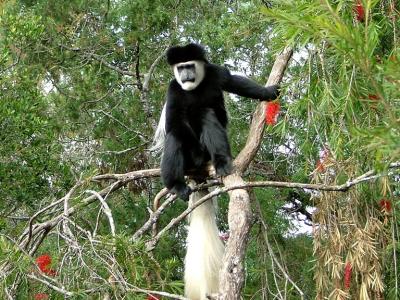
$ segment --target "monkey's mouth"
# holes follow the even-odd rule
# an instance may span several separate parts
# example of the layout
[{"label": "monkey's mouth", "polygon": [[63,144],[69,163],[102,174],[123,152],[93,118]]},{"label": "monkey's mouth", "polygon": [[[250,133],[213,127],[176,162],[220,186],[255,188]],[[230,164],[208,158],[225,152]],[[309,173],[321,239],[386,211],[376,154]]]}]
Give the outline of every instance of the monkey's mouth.
[{"label": "monkey's mouth", "polygon": [[195,78],[188,78],[183,80],[182,79],[182,83],[190,82],[194,83],[195,82]]}]

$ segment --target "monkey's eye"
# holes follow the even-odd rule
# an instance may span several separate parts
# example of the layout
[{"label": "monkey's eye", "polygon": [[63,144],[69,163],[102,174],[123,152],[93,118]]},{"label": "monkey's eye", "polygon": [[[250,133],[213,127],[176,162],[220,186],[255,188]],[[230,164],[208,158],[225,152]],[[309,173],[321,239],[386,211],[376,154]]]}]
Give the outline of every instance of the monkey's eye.
[{"label": "monkey's eye", "polygon": [[193,64],[188,64],[186,65],[181,65],[177,67],[178,71],[181,71],[185,69],[192,70],[196,69],[195,68],[195,65]]}]

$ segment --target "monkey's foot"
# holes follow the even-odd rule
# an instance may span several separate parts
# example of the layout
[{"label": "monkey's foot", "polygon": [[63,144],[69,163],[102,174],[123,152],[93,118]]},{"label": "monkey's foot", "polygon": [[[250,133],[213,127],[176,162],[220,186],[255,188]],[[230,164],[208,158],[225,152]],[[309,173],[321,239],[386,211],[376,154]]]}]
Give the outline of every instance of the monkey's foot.
[{"label": "monkey's foot", "polygon": [[187,201],[189,200],[189,196],[192,192],[191,188],[185,184],[176,184],[171,190],[170,188],[170,192],[175,194],[180,198],[185,201]]}]

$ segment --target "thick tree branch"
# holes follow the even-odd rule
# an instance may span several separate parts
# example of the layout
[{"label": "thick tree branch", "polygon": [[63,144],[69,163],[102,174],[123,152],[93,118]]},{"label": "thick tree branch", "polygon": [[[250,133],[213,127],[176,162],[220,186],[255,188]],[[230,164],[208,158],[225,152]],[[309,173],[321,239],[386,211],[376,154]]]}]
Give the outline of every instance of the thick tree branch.
[{"label": "thick tree branch", "polygon": [[[251,211],[249,193],[243,189],[237,189],[229,193],[230,198],[228,216],[228,221],[230,233],[230,237],[227,243],[224,259],[220,274],[220,283],[218,299],[232,300],[241,298],[241,292],[244,281],[244,269],[243,262],[247,245],[251,224]],[[238,184],[244,184],[241,174],[245,171],[256,154],[261,144],[265,124],[264,121],[264,103],[259,103],[253,116],[247,141],[245,146],[234,161],[235,173],[223,178],[223,182],[225,187],[229,188]],[[281,81],[283,74],[292,55],[292,49],[287,48],[277,57],[266,85],[278,84]]]},{"label": "thick tree branch", "polygon": [[[246,143],[244,147],[241,151],[236,158],[234,163],[237,171],[241,174],[245,171],[255,156],[261,144],[265,126],[265,102],[260,102],[257,106],[253,115],[248,136]],[[283,76],[285,70],[291,57],[293,52],[291,48],[287,48],[279,55],[278,55],[272,68],[270,75],[266,84],[266,86],[274,85],[275,84],[279,84]]]}]

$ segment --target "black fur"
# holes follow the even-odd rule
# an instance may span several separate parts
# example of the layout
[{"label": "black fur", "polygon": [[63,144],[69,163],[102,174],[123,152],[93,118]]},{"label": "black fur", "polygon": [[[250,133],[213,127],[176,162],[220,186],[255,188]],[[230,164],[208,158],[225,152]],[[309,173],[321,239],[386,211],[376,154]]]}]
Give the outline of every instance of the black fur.
[{"label": "black fur", "polygon": [[169,48],[166,54],[168,64],[171,65],[192,60],[199,60],[207,62],[205,55],[205,52],[203,47],[199,45],[191,43],[185,46],[176,46]]},{"label": "black fur", "polygon": [[167,55],[168,63],[173,64],[193,60],[205,60],[205,78],[196,88],[190,91],[184,91],[175,79],[171,81],[168,91],[166,107],[166,137],[163,156],[161,164],[161,176],[166,187],[183,199],[187,200],[191,191],[185,182],[184,175],[187,170],[199,168],[211,161],[215,167],[217,175],[223,176],[229,174],[232,169],[232,159],[226,129],[228,121],[223,98],[223,91],[231,92],[242,96],[264,100],[274,100],[279,94],[278,86],[264,87],[245,77],[230,74],[229,70],[223,67],[208,63],[205,58],[205,54],[202,47],[194,44],[190,44],[184,47],[173,47],[168,50]]}]

